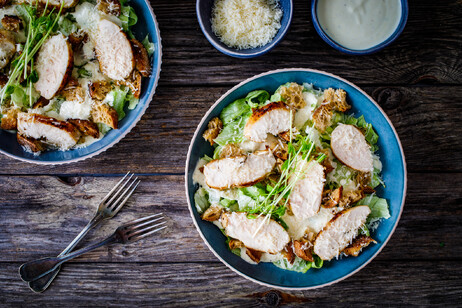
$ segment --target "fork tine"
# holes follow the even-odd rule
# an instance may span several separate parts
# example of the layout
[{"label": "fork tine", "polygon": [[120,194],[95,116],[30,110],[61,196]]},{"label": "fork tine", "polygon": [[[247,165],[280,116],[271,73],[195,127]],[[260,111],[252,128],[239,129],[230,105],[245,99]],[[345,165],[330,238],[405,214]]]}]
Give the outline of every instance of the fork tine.
[{"label": "fork tine", "polygon": [[125,187],[130,181],[134,175],[135,174],[131,174],[129,177],[121,187],[113,194],[112,198],[109,199],[106,204],[106,207],[109,208],[111,204],[118,195],[122,192],[123,192]]},{"label": "fork tine", "polygon": [[[139,184],[140,184],[141,180],[138,180],[138,182],[136,182],[138,178],[135,178],[135,179],[119,198],[115,201],[115,204],[112,211],[114,214],[115,215],[120,210],[130,197],[133,193]],[[131,188],[134,183],[136,183],[134,187],[132,188]],[[119,201],[124,197],[125,197],[120,203]],[[124,196],[127,195],[126,197]]]},{"label": "fork tine", "polygon": [[163,219],[165,218],[162,216],[151,220],[144,222],[138,224],[131,227],[131,229],[126,233],[131,233],[139,230],[148,225],[153,224],[153,223]]},{"label": "fork tine", "polygon": [[[165,224],[168,222],[164,221],[160,223],[149,227],[142,230],[136,232],[132,234],[128,235],[128,240],[131,241],[136,241],[142,238],[146,237],[167,227]],[[163,226],[159,228],[158,229],[159,226]]]},{"label": "fork tine", "polygon": [[157,216],[162,215],[162,213],[158,213],[149,216],[137,219],[129,222],[122,226],[126,228],[135,226],[138,223],[140,223],[148,220]]},{"label": "fork tine", "polygon": [[124,181],[126,177],[130,174],[130,171],[126,173],[124,177],[120,180],[119,181],[108,193],[103,199],[101,202],[102,203],[104,203],[112,194],[118,187],[122,181]]}]

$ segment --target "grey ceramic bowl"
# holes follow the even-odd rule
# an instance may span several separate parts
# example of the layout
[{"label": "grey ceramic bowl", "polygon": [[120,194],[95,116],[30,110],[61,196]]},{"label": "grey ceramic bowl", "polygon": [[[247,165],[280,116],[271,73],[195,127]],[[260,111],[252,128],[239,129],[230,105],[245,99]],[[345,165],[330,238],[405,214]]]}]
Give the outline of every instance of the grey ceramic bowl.
[{"label": "grey ceramic bowl", "polygon": [[238,58],[250,58],[262,55],[268,52],[280,42],[288,31],[292,19],[293,9],[293,5],[292,0],[279,0],[279,4],[283,12],[283,15],[281,21],[281,27],[271,42],[261,47],[248,49],[239,50],[235,48],[231,48],[222,43],[212,30],[211,25],[211,13],[214,2],[214,0],[196,0],[196,12],[199,24],[207,40],[219,51],[227,55]]}]

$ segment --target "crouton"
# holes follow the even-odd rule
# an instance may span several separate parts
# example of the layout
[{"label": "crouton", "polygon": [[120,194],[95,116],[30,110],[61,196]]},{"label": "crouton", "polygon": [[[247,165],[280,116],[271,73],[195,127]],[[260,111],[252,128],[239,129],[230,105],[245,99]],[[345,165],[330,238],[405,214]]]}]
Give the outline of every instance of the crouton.
[{"label": "crouton", "polygon": [[96,8],[104,13],[116,16],[119,16],[121,12],[121,4],[119,0],[97,0],[97,4]]},{"label": "crouton", "polygon": [[140,73],[136,70],[134,70],[127,79],[117,82],[119,85],[121,84],[126,86],[130,88],[132,94],[135,98],[139,98],[141,93],[141,87],[142,77]]},{"label": "crouton", "polygon": [[56,35],[51,37],[40,47],[35,66],[39,77],[38,81],[34,84],[35,88],[41,95],[47,99],[51,99],[57,93],[67,84],[68,79],[71,75],[73,66],[74,57],[71,45],[65,36],[61,34]]},{"label": "crouton", "polygon": [[223,127],[223,124],[221,120],[217,117],[216,117],[209,121],[207,130],[203,133],[202,137],[212,145],[214,145],[214,139],[218,136],[220,132]]},{"label": "crouton", "polygon": [[221,206],[213,205],[212,205],[202,214],[201,218],[204,220],[212,222],[218,220],[220,217],[222,213],[223,209]]},{"label": "crouton", "polygon": [[98,126],[94,123],[88,120],[78,119],[68,119],[67,121],[71,123],[73,125],[84,135],[90,136],[94,138],[99,138],[99,133]]},{"label": "crouton", "polygon": [[61,121],[54,118],[38,114],[22,112],[18,114],[18,132],[22,135],[36,139],[45,139],[47,143],[54,145],[62,149],[68,149],[75,145],[81,136],[80,132],[71,124],[65,121]]},{"label": "crouton", "polygon": [[323,199],[322,206],[326,208],[331,208],[337,205],[340,201],[342,197],[343,187],[344,186],[341,186],[336,189],[332,191],[328,190],[326,193],[326,194]]},{"label": "crouton", "polygon": [[245,247],[243,243],[241,241],[234,239],[230,239],[228,244],[230,249],[231,250],[239,248],[241,248]]},{"label": "crouton", "polygon": [[9,79],[8,76],[7,76],[4,74],[0,73],[0,86],[2,87],[6,85]]},{"label": "crouton", "polygon": [[293,245],[295,254],[300,258],[306,261],[312,262],[315,260],[314,259],[312,255],[312,244],[309,242],[305,240],[295,240],[294,242],[293,240]]},{"label": "crouton", "polygon": [[13,1],[9,0],[0,0],[0,8],[2,8],[8,5]]},{"label": "crouton", "polygon": [[16,45],[15,38],[12,32],[8,31],[4,29],[0,29],[0,69],[2,69],[6,67],[15,53],[16,51]]},{"label": "crouton", "polygon": [[143,77],[149,77],[151,73],[151,64],[148,53],[146,49],[142,43],[135,39],[131,39],[130,42],[132,46],[133,52],[135,59],[135,68],[140,72]]},{"label": "crouton", "polygon": [[242,149],[235,145],[236,144],[228,143],[222,149],[219,156],[220,159],[225,158],[237,156],[242,155],[243,153]]},{"label": "crouton", "polygon": [[85,91],[76,78],[72,77],[70,77],[66,84],[61,90],[58,94],[62,96],[68,101],[78,101],[80,102],[85,100]]},{"label": "crouton", "polygon": [[5,29],[10,31],[17,32],[19,31],[22,25],[22,21],[18,16],[10,15],[6,15],[2,18],[1,23],[4,28]]},{"label": "crouton", "polygon": [[312,117],[314,124],[315,128],[321,132],[322,133],[324,133],[327,127],[331,126],[331,120],[333,115],[332,108],[329,104],[323,104],[317,108],[314,112]]},{"label": "crouton", "polygon": [[46,148],[44,144],[39,140],[35,139],[31,137],[27,137],[17,133],[17,140],[20,145],[25,147],[31,151],[35,153],[41,152],[45,150]]},{"label": "crouton", "polygon": [[293,264],[295,260],[295,256],[292,243],[289,243],[281,252],[281,253],[286,260],[287,260],[289,264]]},{"label": "crouton", "polygon": [[350,206],[364,198],[364,192],[362,188],[358,188],[360,189],[349,191],[344,191],[342,192],[342,196],[338,203],[340,207],[346,208]]},{"label": "crouton", "polygon": [[93,81],[95,82],[90,82],[88,86],[89,90],[90,97],[96,100],[103,100],[111,90],[112,88],[111,84],[107,81]]},{"label": "crouton", "polygon": [[1,121],[0,128],[6,130],[16,130],[17,128],[17,116],[19,112],[19,109],[15,108],[10,108],[6,112],[1,119]]},{"label": "crouton", "polygon": [[279,93],[284,101],[287,105],[293,108],[299,109],[305,107],[306,103],[303,97],[303,93],[304,87],[295,83],[291,82],[288,86],[284,86],[279,89]]},{"label": "crouton", "polygon": [[70,34],[68,37],[68,39],[73,49],[74,50],[75,50],[81,47],[83,42],[87,39],[88,39],[88,35],[85,33],[81,31],[77,32],[75,32]]},{"label": "crouton", "polygon": [[365,223],[367,218],[371,211],[369,206],[357,206],[341,212],[334,216],[324,228],[323,230],[318,233],[314,242],[314,253],[319,256],[323,260],[328,261],[335,257],[348,246],[351,241],[355,238],[360,227]]},{"label": "crouton", "polygon": [[366,247],[371,243],[377,243],[375,240],[368,236],[364,235],[359,235],[361,236],[356,237],[352,243],[346,248],[342,252],[346,255],[357,257],[362,250],[362,249]]},{"label": "crouton", "polygon": [[95,102],[91,111],[91,115],[94,123],[102,123],[114,129],[118,129],[118,114],[116,110],[112,107],[104,103],[100,102]]}]

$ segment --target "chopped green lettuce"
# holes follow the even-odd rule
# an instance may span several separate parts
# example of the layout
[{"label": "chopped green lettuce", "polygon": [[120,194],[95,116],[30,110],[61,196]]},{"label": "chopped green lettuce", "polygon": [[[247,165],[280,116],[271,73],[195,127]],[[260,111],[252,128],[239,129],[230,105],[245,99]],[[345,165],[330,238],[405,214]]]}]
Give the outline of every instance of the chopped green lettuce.
[{"label": "chopped green lettuce", "polygon": [[147,34],[141,43],[142,43],[145,48],[147,52],[150,57],[152,56],[155,50],[155,46],[154,43],[149,40],[149,35]]},{"label": "chopped green lettuce", "polygon": [[366,224],[368,228],[375,222],[381,219],[388,219],[390,216],[387,200],[386,199],[377,197],[374,193],[370,195],[368,195],[357,203],[357,205],[367,205],[370,207],[371,211],[367,219]]},{"label": "chopped green lettuce", "polygon": [[258,107],[263,105],[267,102],[270,97],[268,92],[264,90],[256,90],[247,94],[246,98],[245,99],[248,104],[251,108],[258,108]]},{"label": "chopped green lettuce", "polygon": [[198,213],[201,214],[210,206],[210,203],[208,199],[208,195],[207,190],[202,187],[200,187],[196,192],[194,196],[194,200],[196,208]]},{"label": "chopped green lettuce", "polygon": [[244,141],[243,131],[248,119],[251,114],[241,117],[237,120],[229,123],[225,125],[220,133],[214,140],[218,145],[223,146],[229,143],[240,143]]},{"label": "chopped green lettuce", "polygon": [[293,271],[304,273],[306,273],[310,268],[314,268],[318,269],[322,267],[323,265],[323,260],[318,257],[319,256],[313,255],[314,261],[312,262],[306,261],[298,257],[295,257],[293,264],[291,264],[284,258],[278,261],[272,263],[276,266],[283,269]]},{"label": "chopped green lettuce", "polygon": [[244,116],[250,116],[251,112],[251,110],[250,106],[246,103],[246,99],[245,98],[243,99],[239,99],[227,106],[223,109],[220,115],[221,120],[225,126],[228,124],[237,120],[241,117]]}]

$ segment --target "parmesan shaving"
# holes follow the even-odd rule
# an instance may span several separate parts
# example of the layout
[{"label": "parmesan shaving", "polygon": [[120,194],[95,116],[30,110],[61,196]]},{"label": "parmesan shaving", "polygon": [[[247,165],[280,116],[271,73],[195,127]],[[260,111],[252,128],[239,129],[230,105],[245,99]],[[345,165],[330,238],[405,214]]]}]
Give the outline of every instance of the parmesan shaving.
[{"label": "parmesan shaving", "polygon": [[260,47],[269,43],[277,33],[281,26],[280,21],[284,12],[279,8],[277,0],[216,0],[212,12],[211,22],[213,31],[218,38],[227,46],[239,49],[246,49]]}]

